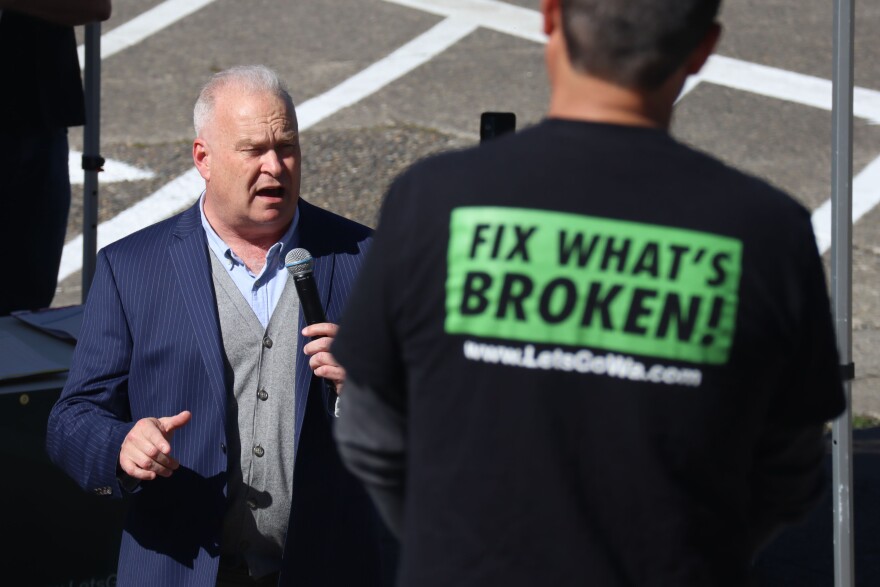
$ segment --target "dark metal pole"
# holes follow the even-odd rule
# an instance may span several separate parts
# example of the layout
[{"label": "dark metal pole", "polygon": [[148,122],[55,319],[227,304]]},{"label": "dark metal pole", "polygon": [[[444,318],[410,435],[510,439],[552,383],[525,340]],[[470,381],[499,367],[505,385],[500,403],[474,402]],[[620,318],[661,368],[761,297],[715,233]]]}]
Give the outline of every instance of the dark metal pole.
[{"label": "dark metal pole", "polygon": [[851,380],[853,375],[851,329],[852,299],[852,180],[853,76],[854,0],[834,0],[834,45],[832,135],[832,219],[831,278],[833,312],[842,367],[847,405],[845,413],[834,422],[832,433],[833,482],[835,587],[854,587],[853,515],[852,496],[852,439]]},{"label": "dark metal pole", "polygon": [[85,63],[84,82],[86,113],[82,165],[84,172],[84,188],[83,227],[82,301],[85,302],[95,271],[97,247],[98,199],[98,174],[104,162],[100,155],[100,77],[101,60],[100,47],[101,27],[100,22],[85,25]]}]

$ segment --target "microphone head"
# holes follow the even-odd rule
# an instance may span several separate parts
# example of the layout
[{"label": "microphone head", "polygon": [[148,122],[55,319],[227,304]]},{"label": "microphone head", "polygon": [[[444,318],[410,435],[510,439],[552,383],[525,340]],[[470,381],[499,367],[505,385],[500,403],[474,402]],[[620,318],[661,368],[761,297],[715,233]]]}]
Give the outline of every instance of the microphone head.
[{"label": "microphone head", "polygon": [[287,253],[285,257],[285,266],[293,276],[305,273],[311,273],[314,265],[314,260],[311,255],[306,249],[300,248],[296,248]]}]

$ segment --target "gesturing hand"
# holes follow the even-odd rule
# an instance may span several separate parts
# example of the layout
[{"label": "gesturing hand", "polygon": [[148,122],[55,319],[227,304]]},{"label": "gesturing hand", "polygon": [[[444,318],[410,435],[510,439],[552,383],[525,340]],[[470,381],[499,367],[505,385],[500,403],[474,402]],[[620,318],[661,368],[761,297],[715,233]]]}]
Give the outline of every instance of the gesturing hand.
[{"label": "gesturing hand", "polygon": [[123,471],[130,476],[139,480],[153,480],[158,475],[168,478],[179,466],[178,461],[170,456],[171,450],[170,442],[175,430],[187,424],[192,417],[190,411],[183,411],[174,416],[158,418],[144,418],[138,421],[125,438],[120,451],[119,464]]}]

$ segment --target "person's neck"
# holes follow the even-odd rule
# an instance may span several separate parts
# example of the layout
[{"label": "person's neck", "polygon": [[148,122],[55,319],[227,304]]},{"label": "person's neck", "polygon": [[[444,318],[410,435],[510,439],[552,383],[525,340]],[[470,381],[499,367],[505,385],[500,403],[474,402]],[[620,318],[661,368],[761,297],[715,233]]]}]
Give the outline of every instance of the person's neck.
[{"label": "person's neck", "polygon": [[242,261],[252,273],[257,274],[262,270],[266,262],[266,256],[270,248],[276,244],[283,234],[283,230],[279,234],[272,236],[255,236],[247,237],[234,233],[230,233],[226,236],[220,235],[223,240]]},{"label": "person's neck", "polygon": [[568,72],[553,86],[548,114],[550,117],[629,126],[647,127],[668,130],[670,124],[675,97],[678,92],[666,87],[650,92],[636,90],[620,86],[596,77]]},{"label": "person's neck", "polygon": [[246,233],[239,230],[235,230],[212,218],[206,209],[206,216],[213,229],[223,241],[244,263],[251,272],[258,274],[265,264],[267,251],[279,241],[287,230],[286,226],[279,229],[251,230]]}]

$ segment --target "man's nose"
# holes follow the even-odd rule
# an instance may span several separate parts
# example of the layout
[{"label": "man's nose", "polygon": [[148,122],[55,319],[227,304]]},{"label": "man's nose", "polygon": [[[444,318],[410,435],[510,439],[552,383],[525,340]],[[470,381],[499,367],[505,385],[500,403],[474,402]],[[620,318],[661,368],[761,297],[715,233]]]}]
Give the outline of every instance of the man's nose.
[{"label": "man's nose", "polygon": [[283,168],[280,157],[276,150],[272,149],[268,149],[262,156],[262,166],[261,171],[270,174],[274,177],[278,177],[281,173]]}]

